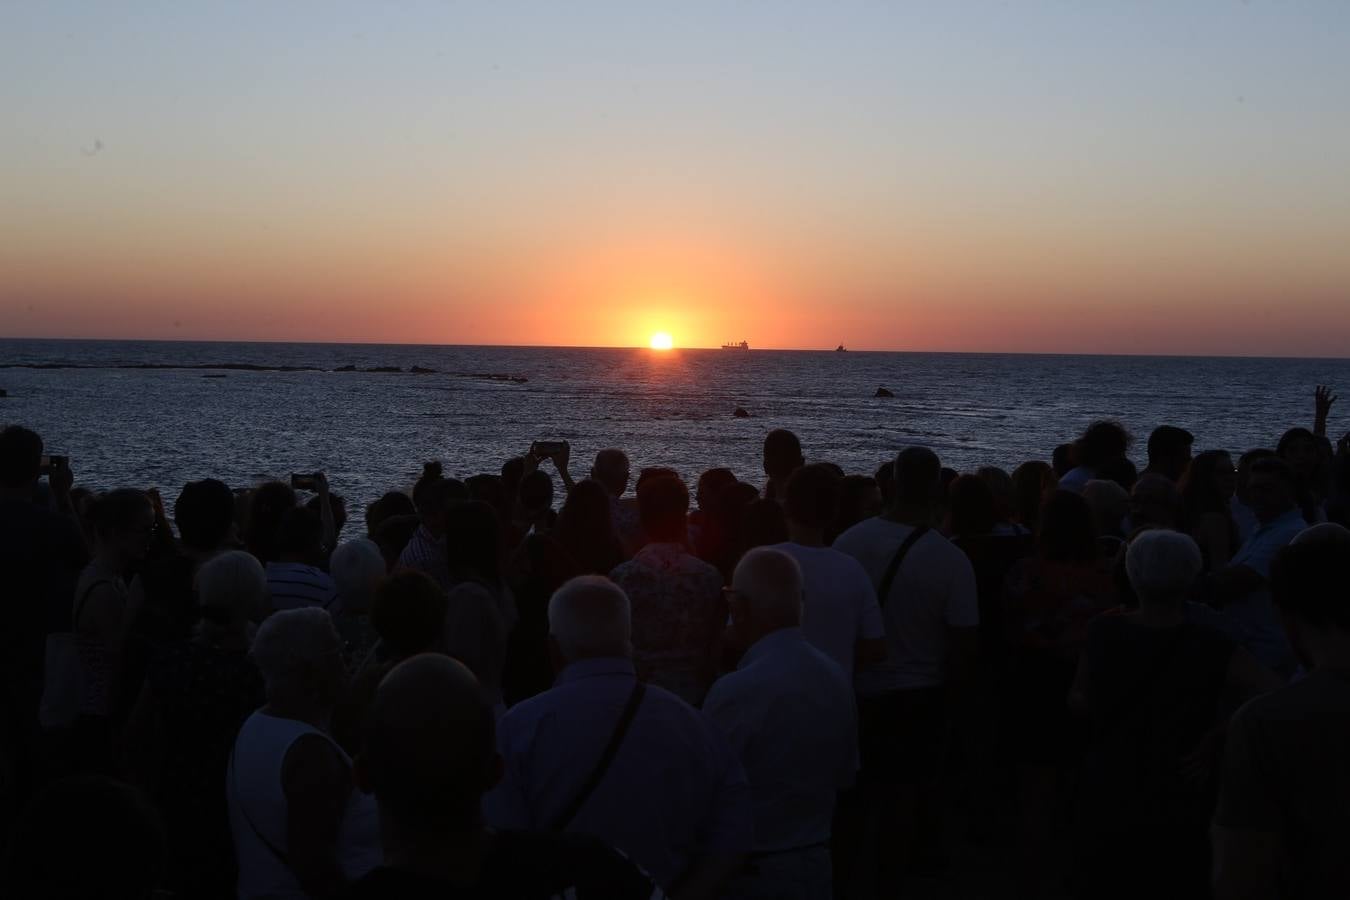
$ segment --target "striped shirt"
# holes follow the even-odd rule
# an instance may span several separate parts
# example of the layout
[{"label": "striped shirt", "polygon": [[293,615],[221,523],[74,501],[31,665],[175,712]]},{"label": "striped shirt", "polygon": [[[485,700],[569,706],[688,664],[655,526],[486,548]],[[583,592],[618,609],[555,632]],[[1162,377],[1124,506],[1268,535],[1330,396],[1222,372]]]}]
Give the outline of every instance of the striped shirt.
[{"label": "striped shirt", "polygon": [[336,602],[337,587],[329,575],[316,567],[300,563],[269,562],[266,567],[267,582],[273,610],[277,611],[317,606],[337,615],[341,603]]}]

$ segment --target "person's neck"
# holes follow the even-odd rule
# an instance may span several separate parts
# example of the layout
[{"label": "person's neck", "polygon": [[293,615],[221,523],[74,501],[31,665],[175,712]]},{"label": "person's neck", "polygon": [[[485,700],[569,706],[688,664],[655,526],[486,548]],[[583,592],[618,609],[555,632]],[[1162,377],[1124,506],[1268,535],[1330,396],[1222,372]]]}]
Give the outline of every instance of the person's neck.
[{"label": "person's neck", "polygon": [[806,526],[789,519],[788,524],[789,536],[792,542],[807,547],[824,547],[824,528]]},{"label": "person's neck", "polygon": [[932,525],[933,513],[931,506],[921,504],[899,503],[894,506],[884,516],[890,521],[916,527]]},{"label": "person's neck", "polygon": [[457,885],[472,885],[477,883],[480,877],[486,841],[486,836],[482,825],[476,821],[461,828],[444,832],[422,833],[402,828],[381,815],[381,827],[385,866]]},{"label": "person's neck", "polygon": [[800,621],[782,621],[775,623],[769,623],[756,629],[749,635],[748,648],[752,648],[765,639],[786,630],[800,627]]}]

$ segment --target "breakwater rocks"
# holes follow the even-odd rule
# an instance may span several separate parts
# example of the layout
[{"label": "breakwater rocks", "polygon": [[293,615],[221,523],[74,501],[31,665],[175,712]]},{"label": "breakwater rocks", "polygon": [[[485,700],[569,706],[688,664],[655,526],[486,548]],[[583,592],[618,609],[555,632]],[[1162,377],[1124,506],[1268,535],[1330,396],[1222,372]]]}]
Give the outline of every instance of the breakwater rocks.
[{"label": "breakwater rocks", "polygon": [[[444,374],[454,377],[522,384],[529,382],[524,375],[493,373],[443,372],[436,369],[415,365],[406,369],[396,366],[378,366],[361,368],[354,365],[345,365],[330,370],[315,366],[269,365],[221,362],[193,364],[145,363],[82,364],[78,363],[0,363],[0,369],[67,370],[100,369],[135,370],[169,370],[267,372],[284,373],[307,372],[359,373],[374,374],[412,374],[417,375]],[[202,377],[226,377],[222,375],[206,375]]]}]

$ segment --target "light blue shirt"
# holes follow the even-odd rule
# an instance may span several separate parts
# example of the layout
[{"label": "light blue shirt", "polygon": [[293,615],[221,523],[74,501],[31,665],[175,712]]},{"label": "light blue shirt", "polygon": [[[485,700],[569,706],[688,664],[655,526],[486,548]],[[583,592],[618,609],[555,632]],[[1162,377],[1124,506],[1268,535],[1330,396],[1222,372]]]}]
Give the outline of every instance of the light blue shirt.
[{"label": "light blue shirt", "polygon": [[736,670],[714,683],[705,703],[705,712],[729,739],[749,778],[754,805],[755,852],[770,853],[819,845],[829,840],[837,791],[853,785],[858,761],[856,712],[851,681],[837,663],[809,643],[800,628],[782,628],[763,637],[746,652]]},{"label": "light blue shirt", "polygon": [[[704,715],[664,689],[650,685],[611,767],[566,830],[597,836],[632,858],[666,889],[694,863],[707,854],[748,853],[753,842],[753,817],[749,784],[741,767],[724,740]],[[573,662],[559,675],[552,689],[512,707],[498,725],[498,744],[506,765],[502,782],[484,798],[484,812],[488,824],[503,829],[547,830],[574,800],[600,759],[635,685],[635,668],[628,658],[602,658]]]},{"label": "light blue shirt", "polygon": [[[1261,662],[1275,672],[1286,675],[1294,668],[1296,661],[1275,609],[1268,586],[1264,585],[1231,603],[1222,612],[1238,624],[1244,646]],[[1295,507],[1269,523],[1259,525],[1234,556],[1229,565],[1248,567],[1268,582],[1272,562],[1277,552],[1292,541],[1307,525],[1301,512]]]}]

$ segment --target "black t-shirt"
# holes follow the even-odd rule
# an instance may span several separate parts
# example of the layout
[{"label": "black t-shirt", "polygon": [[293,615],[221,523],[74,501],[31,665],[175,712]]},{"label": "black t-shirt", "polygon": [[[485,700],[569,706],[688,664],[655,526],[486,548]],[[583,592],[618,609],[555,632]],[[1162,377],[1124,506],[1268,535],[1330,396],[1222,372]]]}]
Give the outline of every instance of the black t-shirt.
[{"label": "black t-shirt", "polygon": [[1225,828],[1280,834],[1285,859],[1280,895],[1289,898],[1342,898],[1350,891],[1350,742],[1350,671],[1317,670],[1298,682],[1252,700],[1236,713],[1229,727],[1215,824]]},{"label": "black t-shirt", "polygon": [[378,868],[354,884],[346,895],[347,900],[528,900],[655,900],[664,896],[648,877],[630,861],[597,840],[583,835],[515,832],[497,832],[490,835],[479,879],[472,885],[455,884],[422,874],[386,867]]}]

